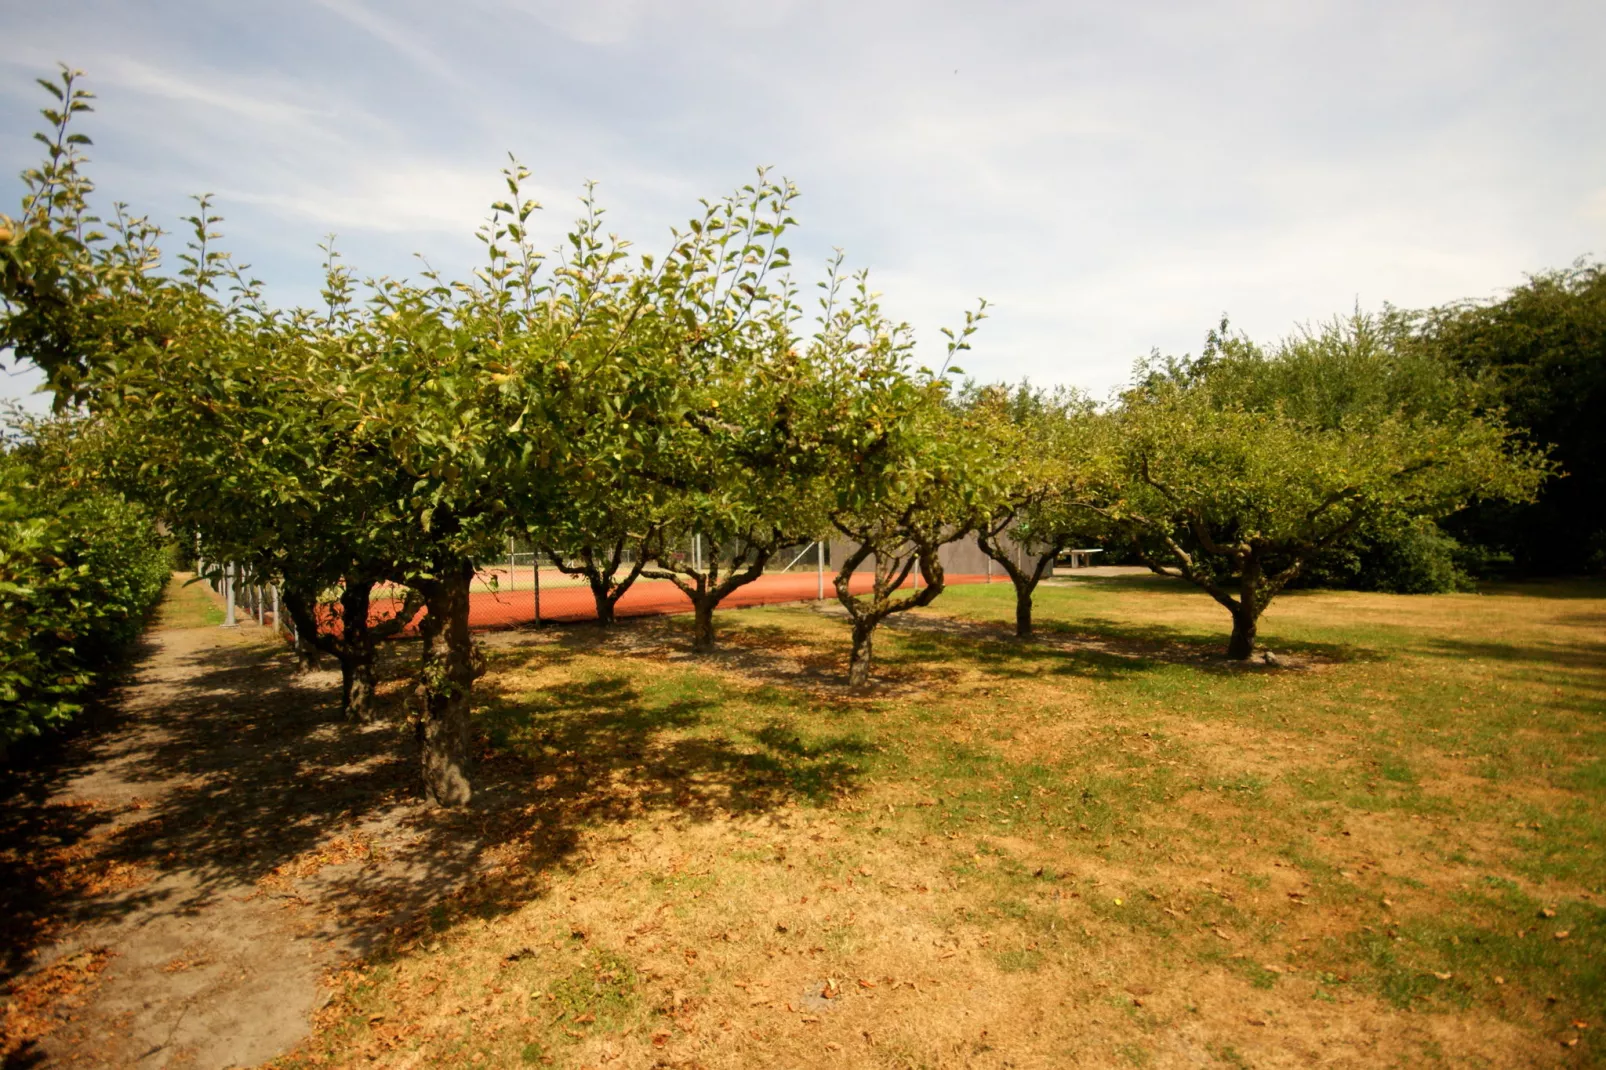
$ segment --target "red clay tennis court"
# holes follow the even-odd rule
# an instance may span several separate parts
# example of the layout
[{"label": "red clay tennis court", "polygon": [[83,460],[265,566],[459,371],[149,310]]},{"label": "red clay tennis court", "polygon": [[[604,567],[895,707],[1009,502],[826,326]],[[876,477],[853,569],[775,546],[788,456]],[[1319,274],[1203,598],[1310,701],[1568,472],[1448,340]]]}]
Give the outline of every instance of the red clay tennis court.
[{"label": "red clay tennis court", "polygon": [[[478,631],[532,624],[537,620],[537,593],[540,622],[578,622],[596,619],[594,599],[588,587],[562,574],[542,569],[538,593],[528,569],[519,569],[510,589],[505,569],[498,577],[499,589],[475,589],[470,599],[470,626]],[[720,610],[812,601],[818,597],[819,579],[815,572],[769,573],[738,589],[720,603]],[[689,598],[668,580],[637,580],[616,605],[617,617],[676,614],[692,610]],[[391,616],[399,606],[398,600],[375,598],[374,619]],[[863,573],[854,575],[849,588],[853,594],[869,593],[874,577]],[[946,576],[945,585],[995,582],[994,578],[983,575]],[[835,602],[834,574],[825,578],[825,598]]]}]

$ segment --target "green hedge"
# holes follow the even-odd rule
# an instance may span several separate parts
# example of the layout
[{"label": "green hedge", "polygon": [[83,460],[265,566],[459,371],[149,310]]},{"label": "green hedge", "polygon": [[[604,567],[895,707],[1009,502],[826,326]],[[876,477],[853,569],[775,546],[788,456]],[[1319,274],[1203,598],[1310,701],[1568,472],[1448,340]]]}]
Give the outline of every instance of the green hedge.
[{"label": "green hedge", "polygon": [[138,634],[171,575],[168,550],[145,511],[116,497],[97,493],[64,497],[38,494],[29,486],[11,457],[0,463],[0,751],[15,740],[70,721],[100,677]]}]

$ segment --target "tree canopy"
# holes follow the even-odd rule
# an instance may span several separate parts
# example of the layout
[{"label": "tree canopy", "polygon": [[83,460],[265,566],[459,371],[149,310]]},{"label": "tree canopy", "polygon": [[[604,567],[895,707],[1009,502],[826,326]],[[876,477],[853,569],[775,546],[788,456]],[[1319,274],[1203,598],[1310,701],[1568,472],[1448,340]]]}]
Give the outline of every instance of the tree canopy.
[{"label": "tree canopy", "polygon": [[1228,656],[1247,659],[1254,650],[1258,619],[1272,599],[1313,560],[1367,524],[1383,528],[1448,515],[1476,498],[1530,499],[1551,469],[1540,453],[1520,443],[1497,413],[1480,406],[1475,382],[1401,345],[1372,318],[1359,313],[1294,335],[1267,351],[1240,336],[1216,331],[1198,360],[1147,364],[1111,419],[1105,500],[1094,509],[1119,527],[1140,559],[1157,572],[1179,576],[1209,592],[1234,618]]}]

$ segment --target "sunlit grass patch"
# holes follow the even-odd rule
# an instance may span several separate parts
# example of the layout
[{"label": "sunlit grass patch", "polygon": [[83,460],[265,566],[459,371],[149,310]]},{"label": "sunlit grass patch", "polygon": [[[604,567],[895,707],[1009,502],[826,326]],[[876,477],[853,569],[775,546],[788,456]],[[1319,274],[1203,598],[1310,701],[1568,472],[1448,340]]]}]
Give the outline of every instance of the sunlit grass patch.
[{"label": "sunlit grass patch", "polygon": [[[531,883],[495,892],[496,912],[457,902],[378,973],[347,989],[345,1025],[326,1024],[314,1047],[337,1062],[374,1042],[366,1014],[428,1023],[394,1048],[440,1065],[799,1065],[946,1066],[1296,1063],[1323,1049],[1359,1065],[1532,1065],[1563,1053],[1575,1064],[1601,1063],[1602,1002],[1606,646],[1588,623],[1605,603],[1541,592],[1413,598],[1306,591],[1279,601],[1265,620],[1268,646],[1302,658],[1287,669],[1223,665],[1224,614],[1179,585],[1142,579],[1045,588],[1036,642],[1014,641],[1009,586],[957,588],[877,640],[895,683],[861,699],[834,690],[846,626],[810,608],[755,609],[721,624],[732,653],[698,661],[682,653],[672,623],[644,624],[620,641],[547,636],[492,663],[479,716],[493,764],[520,795],[543,846],[506,871]],[[448,989],[476,1026],[431,1009]]]},{"label": "sunlit grass patch", "polygon": [[156,612],[156,626],[163,628],[188,628],[215,627],[223,623],[224,611],[215,595],[204,582],[194,580],[190,573],[174,574],[169,583],[167,591]]}]

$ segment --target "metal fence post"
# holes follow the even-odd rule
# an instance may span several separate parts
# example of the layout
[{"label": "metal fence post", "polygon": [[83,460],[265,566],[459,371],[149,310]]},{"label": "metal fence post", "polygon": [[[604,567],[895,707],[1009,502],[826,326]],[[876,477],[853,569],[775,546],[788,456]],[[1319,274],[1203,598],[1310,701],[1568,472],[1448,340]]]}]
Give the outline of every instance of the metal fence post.
[{"label": "metal fence post", "polygon": [[532,543],[532,567],[534,594],[535,623],[538,627],[541,623],[539,568],[539,547]]},{"label": "metal fence post", "polygon": [[220,627],[231,628],[239,626],[236,617],[236,585],[232,565],[225,565],[223,571],[223,583],[225,603],[225,620]]},{"label": "metal fence post", "polygon": [[816,540],[817,572],[817,600],[823,601],[825,597],[825,544],[823,540]]}]

